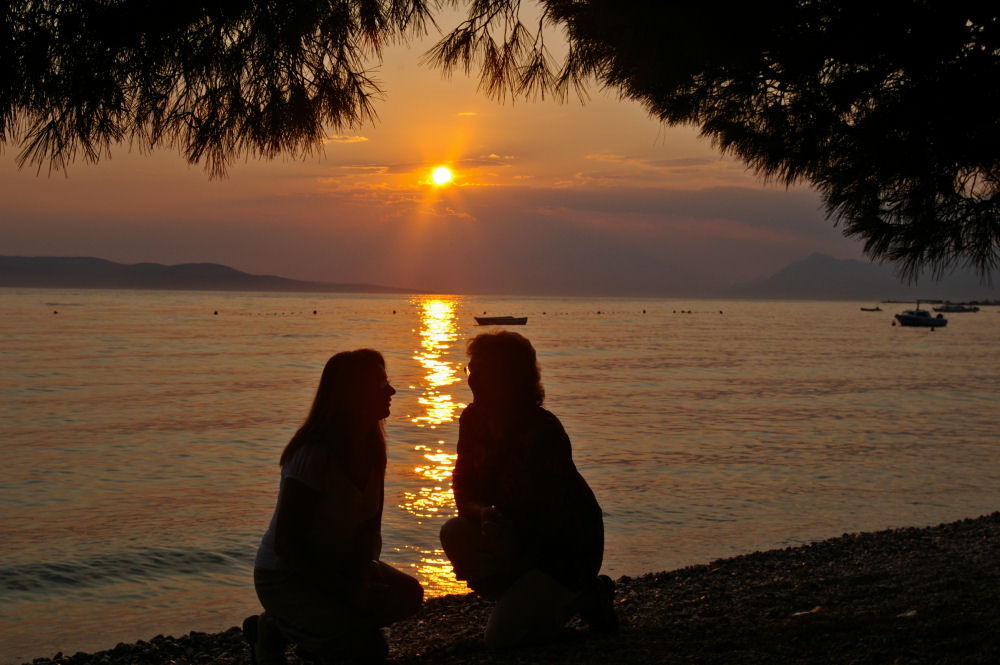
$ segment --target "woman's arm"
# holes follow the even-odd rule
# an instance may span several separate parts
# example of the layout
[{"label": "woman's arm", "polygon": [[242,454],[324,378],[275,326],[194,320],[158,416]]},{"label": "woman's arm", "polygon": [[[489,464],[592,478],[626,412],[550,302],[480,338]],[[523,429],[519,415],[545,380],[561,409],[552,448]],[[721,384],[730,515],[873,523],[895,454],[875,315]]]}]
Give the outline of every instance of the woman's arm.
[{"label": "woman's arm", "polygon": [[275,530],[275,552],[286,565],[295,570],[313,569],[313,554],[308,546],[309,535],[317,515],[322,494],[295,477],[287,477],[282,484]]},{"label": "woman's arm", "polygon": [[284,564],[295,571],[316,580],[318,584],[327,588],[344,592],[351,592],[362,583],[361,577],[358,573],[364,569],[365,561],[358,561],[358,570],[342,570],[331,567],[333,563],[328,555],[320,551],[312,545],[311,535],[319,510],[322,494],[295,477],[287,477],[282,484],[275,530],[275,551]]},{"label": "woman's arm", "polygon": [[477,521],[481,520],[483,511],[490,506],[480,498],[481,490],[475,476],[473,458],[476,454],[476,446],[473,423],[476,417],[476,410],[471,404],[460,416],[459,437],[457,445],[457,458],[452,477],[452,489],[457,508],[460,516]]}]

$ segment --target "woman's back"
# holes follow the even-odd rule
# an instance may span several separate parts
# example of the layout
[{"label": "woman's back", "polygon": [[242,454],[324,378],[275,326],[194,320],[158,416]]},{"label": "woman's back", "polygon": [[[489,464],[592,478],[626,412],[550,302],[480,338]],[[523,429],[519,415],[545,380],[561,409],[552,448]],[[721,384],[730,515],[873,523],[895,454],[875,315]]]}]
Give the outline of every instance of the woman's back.
[{"label": "woman's back", "polygon": [[593,493],[573,462],[570,440],[557,417],[538,405],[523,410],[497,434],[498,428],[490,427],[490,413],[473,403],[461,415],[457,462],[453,477],[453,488],[457,504],[461,506],[467,498],[495,506],[515,525],[519,538],[537,549],[540,567],[571,586],[598,573],[603,555],[603,521],[601,509]]}]

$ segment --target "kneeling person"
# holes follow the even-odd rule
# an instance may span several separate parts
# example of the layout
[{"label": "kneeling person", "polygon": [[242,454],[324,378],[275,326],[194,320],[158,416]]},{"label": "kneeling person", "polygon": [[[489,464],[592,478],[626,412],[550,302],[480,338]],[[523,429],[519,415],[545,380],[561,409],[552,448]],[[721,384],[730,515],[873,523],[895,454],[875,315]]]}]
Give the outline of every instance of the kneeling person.
[{"label": "kneeling person", "polygon": [[244,632],[251,645],[255,665],[283,665],[285,642],[291,642],[323,661],[345,657],[360,663],[382,663],[389,650],[379,628],[416,613],[422,602],[423,590],[413,578],[380,561],[386,451],[382,420],[388,416],[393,389],[387,379],[382,354],[366,349],[335,354],[326,365],[309,416],[290,441],[281,456],[281,481],[277,504],[269,527],[263,538],[255,561],[254,584],[265,613],[244,620]]}]

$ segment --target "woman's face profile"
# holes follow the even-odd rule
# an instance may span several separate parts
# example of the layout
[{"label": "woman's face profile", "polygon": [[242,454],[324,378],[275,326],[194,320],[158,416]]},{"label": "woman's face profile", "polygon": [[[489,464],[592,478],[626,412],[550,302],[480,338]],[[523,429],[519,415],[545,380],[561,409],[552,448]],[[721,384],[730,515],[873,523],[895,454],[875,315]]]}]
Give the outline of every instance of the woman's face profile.
[{"label": "woman's face profile", "polygon": [[490,364],[479,359],[471,359],[467,365],[468,373],[468,384],[475,400],[480,402],[489,401],[491,395],[496,392],[495,381],[495,372],[491,372]]},{"label": "woman's face profile", "polygon": [[496,359],[490,358],[472,358],[467,365],[468,373],[468,384],[473,395],[473,400],[485,404],[492,403],[503,397],[509,388],[504,379],[504,372],[496,364]]},{"label": "woman's face profile", "polygon": [[467,382],[474,398],[476,397],[479,378],[480,374],[475,371],[478,366],[474,360],[470,359],[466,366]]},{"label": "woman's face profile", "polygon": [[391,398],[396,392],[389,382],[385,369],[379,366],[375,366],[370,371],[366,372],[359,386],[359,408],[361,415],[364,420],[378,421],[386,418],[390,415]]}]

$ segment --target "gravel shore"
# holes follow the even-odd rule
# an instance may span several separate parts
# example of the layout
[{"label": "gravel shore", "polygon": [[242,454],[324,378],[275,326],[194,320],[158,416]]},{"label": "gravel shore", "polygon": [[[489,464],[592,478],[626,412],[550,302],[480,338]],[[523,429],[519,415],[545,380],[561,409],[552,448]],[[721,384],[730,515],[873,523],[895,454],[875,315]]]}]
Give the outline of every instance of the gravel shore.
[{"label": "gravel shore", "polygon": [[[779,663],[1000,663],[1000,517],[999,513],[933,527],[850,534],[805,546],[757,553],[677,570],[618,580],[618,610],[623,625],[616,635],[594,635],[577,623],[569,624],[558,643],[502,653],[486,653],[480,638],[491,605],[472,595],[450,596],[428,600],[417,616],[393,626],[389,636],[392,663],[399,665],[436,664],[442,665],[556,663],[592,664]],[[178,638],[162,636],[97,653],[34,659],[36,665],[249,665],[249,653],[238,627],[219,634],[192,633]],[[303,663],[289,650],[289,665]]]}]

